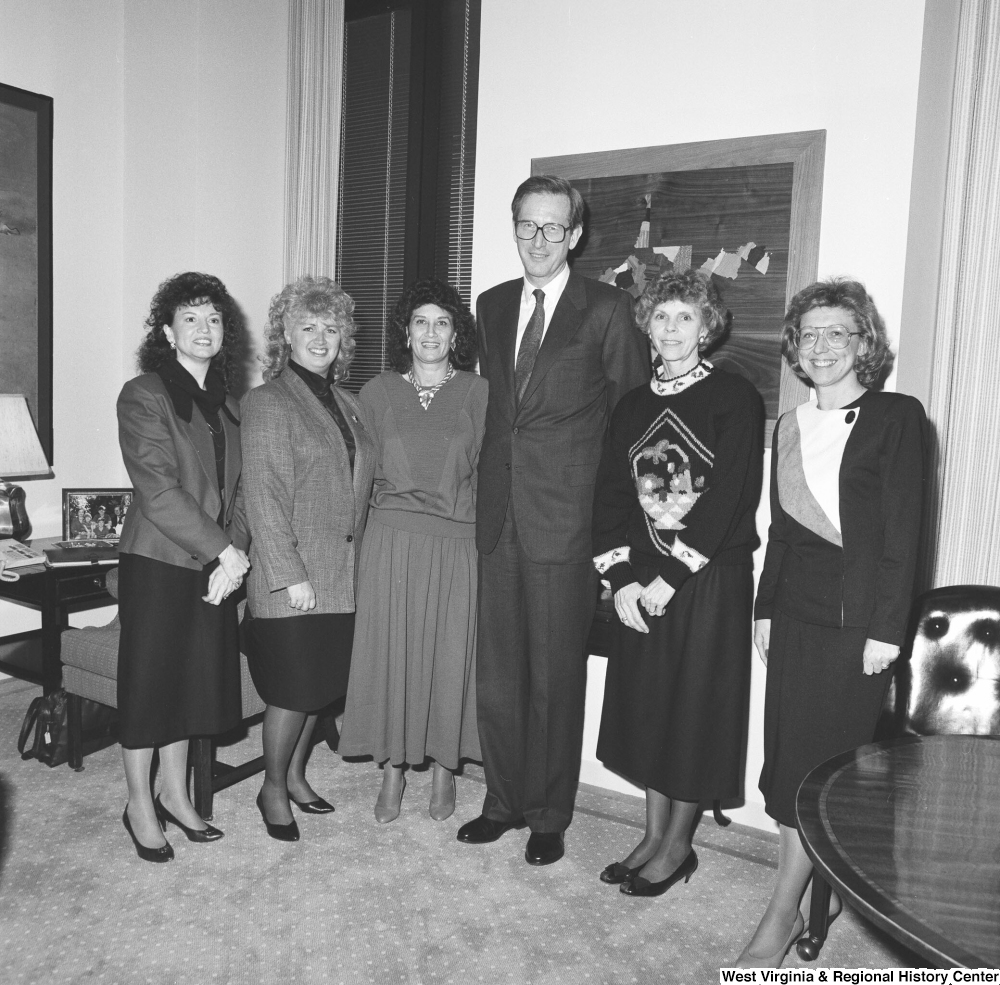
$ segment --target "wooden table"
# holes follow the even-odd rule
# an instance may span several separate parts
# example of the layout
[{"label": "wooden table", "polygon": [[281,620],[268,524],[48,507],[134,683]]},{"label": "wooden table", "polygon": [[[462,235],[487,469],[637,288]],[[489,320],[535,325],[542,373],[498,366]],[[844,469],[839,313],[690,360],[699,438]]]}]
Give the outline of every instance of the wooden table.
[{"label": "wooden table", "polygon": [[[23,641],[27,637],[41,635],[41,667],[30,666],[33,661],[8,662],[0,660],[0,671],[41,684],[46,695],[61,686],[61,632],[67,627],[67,613],[108,605],[114,602],[105,587],[105,580],[112,565],[50,568],[40,564],[13,569],[21,576],[17,582],[0,581],[0,598],[39,610],[41,614],[41,633],[21,634],[13,639]],[[39,550],[49,547],[62,538],[36,538],[26,543]]]},{"label": "wooden table", "polygon": [[[797,793],[797,814],[801,838],[819,873],[868,919],[937,967],[1000,968],[1000,737],[954,736],[906,737],[866,746],[833,758],[810,773]],[[813,902],[825,913],[829,894],[821,904],[816,893],[825,888],[819,879]]]}]

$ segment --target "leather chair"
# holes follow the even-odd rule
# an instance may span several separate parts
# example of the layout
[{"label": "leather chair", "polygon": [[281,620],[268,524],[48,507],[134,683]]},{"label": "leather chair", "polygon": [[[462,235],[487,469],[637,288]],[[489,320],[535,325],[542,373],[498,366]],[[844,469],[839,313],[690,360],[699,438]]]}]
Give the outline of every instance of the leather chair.
[{"label": "leather chair", "polygon": [[[904,735],[967,734],[1000,735],[1000,586],[960,585],[932,589],[917,598],[912,609],[907,636],[896,664],[877,739],[886,739]],[[817,957],[827,935],[830,886],[814,872],[808,935],[800,939],[796,949],[801,958],[812,961]]]},{"label": "leather chair", "polygon": [[959,734],[1000,735],[1000,587],[965,585],[939,588],[926,592],[917,599],[910,627],[909,644],[898,662],[888,709],[895,734]]},{"label": "leather chair", "polygon": [[[117,708],[117,672],[120,623],[117,615],[107,626],[67,630],[62,635],[61,652],[63,667],[63,686],[67,694],[68,766],[77,771],[82,770],[83,744],[80,700],[84,698]],[[206,821],[212,818],[214,793],[263,770],[263,757],[257,757],[234,767],[216,760],[214,737],[198,737],[191,740],[190,757],[193,769],[193,799],[195,808]],[[263,713],[265,706],[255,689],[249,671],[245,655],[241,654],[241,692],[243,725],[254,724]],[[107,587],[110,594],[117,599],[118,570],[108,573]],[[239,612],[241,617],[246,601],[240,603]]]}]

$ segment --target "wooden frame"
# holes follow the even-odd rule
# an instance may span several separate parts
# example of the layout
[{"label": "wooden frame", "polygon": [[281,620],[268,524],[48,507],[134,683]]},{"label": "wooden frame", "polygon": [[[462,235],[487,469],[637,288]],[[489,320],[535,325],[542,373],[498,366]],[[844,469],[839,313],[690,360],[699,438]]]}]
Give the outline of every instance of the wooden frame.
[{"label": "wooden frame", "polygon": [[25,393],[34,424],[49,465],[53,464],[52,405],[52,132],[53,100],[49,97],[0,83],[0,291],[0,393]]},{"label": "wooden frame", "polygon": [[[63,543],[81,544],[117,543],[120,537],[121,527],[134,495],[132,488],[118,487],[114,488],[66,488],[62,489]],[[89,510],[89,518],[77,520],[81,510]],[[99,519],[102,510],[111,524],[102,523]]]},{"label": "wooden frame", "polygon": [[[664,173],[787,164],[792,168],[785,307],[794,294],[817,279],[825,144],[825,130],[799,132],[532,159],[532,174],[557,174],[570,180],[636,175],[657,175]],[[780,380],[777,416],[808,399],[808,387],[792,373],[780,353],[780,321],[774,328],[774,358],[780,361]],[[767,442],[769,446],[776,417],[770,415],[767,424]]]}]

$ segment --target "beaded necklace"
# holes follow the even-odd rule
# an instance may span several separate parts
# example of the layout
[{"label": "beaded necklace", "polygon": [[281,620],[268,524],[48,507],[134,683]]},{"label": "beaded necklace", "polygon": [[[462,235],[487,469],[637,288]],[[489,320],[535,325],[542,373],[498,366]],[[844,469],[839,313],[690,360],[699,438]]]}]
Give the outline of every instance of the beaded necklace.
[{"label": "beaded necklace", "polygon": [[435,384],[430,386],[424,386],[419,383],[414,376],[412,368],[408,371],[405,377],[415,388],[422,408],[426,411],[429,407],[431,401],[444,384],[448,382],[455,374],[455,370],[453,365],[449,364],[448,372],[442,380]]}]

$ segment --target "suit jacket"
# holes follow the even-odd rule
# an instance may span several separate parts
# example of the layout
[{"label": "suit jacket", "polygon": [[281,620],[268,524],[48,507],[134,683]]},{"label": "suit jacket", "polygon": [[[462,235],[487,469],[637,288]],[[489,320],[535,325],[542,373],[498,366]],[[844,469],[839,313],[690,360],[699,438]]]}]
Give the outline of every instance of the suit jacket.
[{"label": "suit jacket", "polygon": [[[125,384],[117,401],[120,447],[135,493],[125,519],[119,543],[120,551],[141,555],[196,571],[220,555],[230,543],[244,550],[250,542],[240,490],[241,460],[240,430],[223,412],[219,415],[226,437],[224,530],[216,522],[222,507],[217,480],[214,444],[207,423],[195,405],[189,424],[178,417],[162,379],[155,372],[139,376]],[[237,403],[227,396],[227,405],[237,417]]]},{"label": "suit jacket", "polygon": [[354,437],[356,448],[353,477],[342,433],[325,408],[298,375],[288,369],[276,379],[247,393],[242,401],[244,454],[244,493],[252,538],[250,556],[252,566],[248,581],[248,605],[255,618],[279,618],[302,614],[287,605],[286,587],[310,580],[316,594],[316,613],[354,612],[357,569],[375,466],[375,445],[361,422],[359,406],[353,394],[334,386],[333,393]]},{"label": "suit jacket", "polygon": [[481,553],[491,553],[499,539],[509,496],[512,500],[520,543],[530,559],[539,563],[572,563],[592,560],[591,529],[593,493],[604,439],[611,412],[622,394],[650,380],[649,343],[634,325],[629,296],[617,288],[571,273],[544,337],[520,407],[516,406],[514,378],[516,334],[523,279],[506,282],[483,293],[477,302],[480,372],[490,383],[485,434],[480,458],[477,510],[477,546]]},{"label": "suit jacket", "polygon": [[842,548],[827,542],[795,520],[781,505],[779,473],[784,456],[792,454],[786,443],[795,410],[785,413],[777,424],[772,445],[771,488],[771,521],[766,552],[755,605],[755,619],[772,618],[775,607],[791,617],[816,625],[866,627],[868,638],[896,645],[903,644],[910,611],[920,537],[926,478],[928,423],[919,400],[903,394],[868,391],[858,401],[859,418],[845,445],[838,478]]}]

